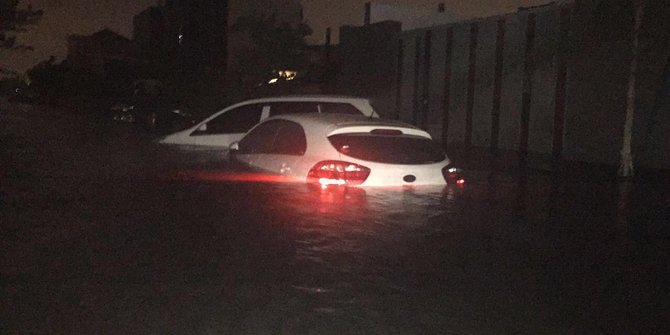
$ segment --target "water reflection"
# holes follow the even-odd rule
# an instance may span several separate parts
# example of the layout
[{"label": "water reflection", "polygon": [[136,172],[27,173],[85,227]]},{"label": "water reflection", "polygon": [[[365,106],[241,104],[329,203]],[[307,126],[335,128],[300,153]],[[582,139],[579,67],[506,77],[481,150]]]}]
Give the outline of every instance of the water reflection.
[{"label": "water reflection", "polygon": [[[598,315],[600,309],[612,315],[621,315],[621,309],[611,305],[630,285],[615,281],[632,262],[624,256],[629,248],[624,236],[612,237],[613,223],[621,216],[618,207],[621,202],[616,184],[563,180],[540,174],[519,178],[502,174],[472,179],[465,187],[415,188],[323,188],[255,177],[244,182],[215,173],[198,173],[198,184],[226,185],[218,195],[232,208],[258,227],[264,243],[278,244],[285,250],[277,250],[286,260],[265,252],[266,264],[278,263],[271,278],[278,278],[282,309],[301,316],[282,323],[288,329],[302,329],[304,334],[318,325],[353,322],[377,329],[426,330],[426,324],[448,326],[451,320],[458,320],[465,327],[539,331],[549,328],[561,333],[570,327],[589,330],[588,325],[580,324],[580,314]],[[487,319],[488,315],[498,315],[501,321]],[[568,326],[561,324],[566,318],[573,322]],[[421,318],[430,314],[428,322]],[[526,328],[518,328],[521,321]]]},{"label": "water reflection", "polygon": [[304,315],[314,314],[348,318],[355,316],[375,322],[384,310],[393,310],[398,313],[406,313],[411,307],[406,300],[407,293],[416,289],[415,285],[405,281],[403,273],[405,260],[416,239],[455,223],[441,216],[447,212],[460,212],[452,207],[459,205],[459,195],[464,189],[442,188],[369,189],[351,188],[339,188],[325,189],[303,185],[285,184],[274,184],[262,185],[262,196],[257,186],[245,184],[239,187],[254,188],[255,200],[263,202],[262,210],[274,219],[271,229],[280,221],[282,226],[290,232],[283,237],[289,236],[293,241],[293,256],[285,270],[291,272],[290,279],[286,284],[292,289],[287,294],[295,299],[291,309],[304,311]]}]

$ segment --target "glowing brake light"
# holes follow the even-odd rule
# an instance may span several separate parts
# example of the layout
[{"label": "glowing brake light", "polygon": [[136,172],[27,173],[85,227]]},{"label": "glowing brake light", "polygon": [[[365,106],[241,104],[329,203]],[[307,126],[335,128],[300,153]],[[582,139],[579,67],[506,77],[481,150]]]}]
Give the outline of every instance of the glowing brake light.
[{"label": "glowing brake light", "polygon": [[370,173],[370,169],[364,166],[358,164],[341,161],[329,160],[316,163],[309,172],[307,177],[309,182],[317,183],[322,186],[337,185],[360,185],[366,180]]},{"label": "glowing brake light", "polygon": [[442,170],[443,177],[444,177],[447,184],[451,184],[464,185],[466,181],[461,175],[462,170],[449,165],[449,166],[444,167]]}]

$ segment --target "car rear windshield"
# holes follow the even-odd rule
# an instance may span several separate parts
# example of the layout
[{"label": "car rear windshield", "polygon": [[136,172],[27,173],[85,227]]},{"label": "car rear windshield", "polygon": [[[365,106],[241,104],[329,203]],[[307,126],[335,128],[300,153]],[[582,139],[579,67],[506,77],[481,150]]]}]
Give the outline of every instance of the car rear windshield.
[{"label": "car rear windshield", "polygon": [[357,115],[363,114],[362,112],[352,105],[347,103],[330,103],[320,102],[320,109],[322,113],[348,114]]},{"label": "car rear windshield", "polygon": [[351,157],[372,162],[395,164],[426,164],[439,162],[445,159],[445,154],[438,144],[431,140],[423,137],[404,135],[389,135],[366,133],[335,134],[328,138],[331,144],[341,153]]}]

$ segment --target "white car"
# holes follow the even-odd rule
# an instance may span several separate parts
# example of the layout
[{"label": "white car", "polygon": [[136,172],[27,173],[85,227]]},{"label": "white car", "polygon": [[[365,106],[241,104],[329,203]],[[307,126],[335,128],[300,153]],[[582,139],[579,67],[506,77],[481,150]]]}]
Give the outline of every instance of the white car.
[{"label": "white car", "polygon": [[168,135],[161,139],[158,143],[192,146],[198,146],[226,148],[232,143],[240,140],[250,129],[261,121],[271,116],[286,114],[307,113],[323,113],[354,114],[377,118],[379,117],[367,99],[354,97],[319,95],[296,95],[294,96],[279,96],[247,100],[230,106],[208,117],[204,120],[185,130]]},{"label": "white car", "polygon": [[289,181],[301,181],[323,185],[374,186],[392,186],[461,184],[465,181],[460,176],[460,170],[453,167],[446,154],[427,132],[412,125],[396,121],[370,118],[360,115],[326,114],[292,114],[269,118],[252,129],[240,142],[231,144],[230,159],[259,171],[283,175]]}]

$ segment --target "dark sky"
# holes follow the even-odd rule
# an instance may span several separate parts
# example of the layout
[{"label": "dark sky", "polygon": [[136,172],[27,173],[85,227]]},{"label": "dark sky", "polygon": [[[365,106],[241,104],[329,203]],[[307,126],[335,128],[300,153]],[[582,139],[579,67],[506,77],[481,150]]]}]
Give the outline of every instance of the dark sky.
[{"label": "dark sky", "polygon": [[[333,33],[337,33],[340,26],[345,24],[356,25],[363,25],[365,3],[372,0],[302,0],[306,17],[314,31],[311,42],[322,42],[327,27],[332,27]],[[437,3],[444,3],[447,12],[452,12],[455,16],[466,18],[491,16],[516,11],[518,7],[539,5],[548,3],[553,0],[381,0],[377,0],[382,3],[406,6],[414,6],[437,10]]]},{"label": "dark sky", "polygon": [[[52,55],[56,56],[59,60],[66,56],[66,37],[70,34],[90,34],[106,27],[130,38],[132,31],[132,17],[143,9],[156,4],[159,0],[21,0],[21,5],[32,4],[33,8],[44,9],[44,17],[40,23],[21,36],[21,40],[34,46],[35,51],[14,52],[0,51],[0,67],[13,69],[22,72]],[[362,24],[364,15],[364,4],[371,0],[302,0],[305,16],[315,33],[308,39],[310,43],[322,43],[327,27],[331,27],[336,35],[340,26],[345,24],[356,25]],[[515,11],[517,7],[543,4],[552,0],[383,0],[389,4],[413,5],[431,8],[436,7],[438,2],[444,2],[446,9],[460,17],[486,16]]]},{"label": "dark sky", "polygon": [[0,67],[7,67],[22,72],[31,67],[38,62],[47,59],[52,55],[57,56],[59,60],[64,58],[66,54],[66,37],[71,34],[90,34],[106,27],[130,37],[132,29],[132,19],[134,15],[151,5],[155,4],[158,0],[20,0],[20,6],[31,4],[33,8],[45,10],[43,17],[37,26],[29,28],[28,32],[21,35],[20,40],[34,47],[35,51],[9,52],[0,50]]}]

